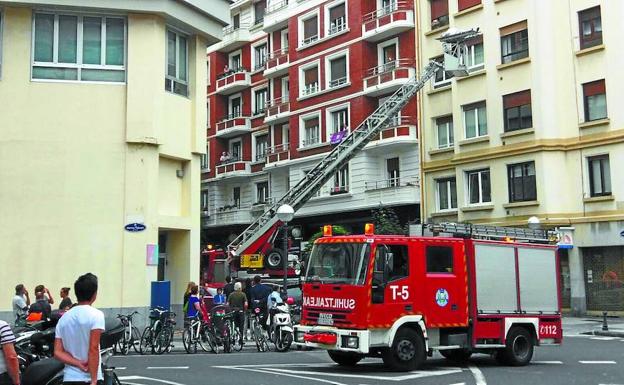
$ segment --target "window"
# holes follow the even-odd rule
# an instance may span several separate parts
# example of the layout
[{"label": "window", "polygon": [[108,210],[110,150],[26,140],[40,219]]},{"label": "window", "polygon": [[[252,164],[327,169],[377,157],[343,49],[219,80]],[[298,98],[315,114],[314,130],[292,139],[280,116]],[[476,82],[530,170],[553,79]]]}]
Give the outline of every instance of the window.
[{"label": "window", "polygon": [[487,135],[487,123],[486,106],[485,102],[480,102],[464,106],[463,105],[465,132],[465,137],[468,139]]},{"label": "window", "polygon": [[302,19],[301,24],[302,32],[301,30],[300,36],[302,36],[301,45],[302,46],[310,44],[318,40],[319,36],[318,13],[305,19]]},{"label": "window", "polygon": [[588,158],[590,193],[592,197],[610,195],[612,192],[611,187],[610,174],[609,155],[601,155]]},{"label": "window", "polygon": [[266,0],[257,0],[254,5],[254,25],[260,24],[263,23],[266,10]]},{"label": "window", "polygon": [[583,84],[584,109],[585,121],[587,122],[607,118],[607,110],[606,95],[605,82],[604,79]]},{"label": "window", "polygon": [[332,187],[330,191],[330,195],[333,195],[347,193],[349,189],[349,168],[348,164],[343,167],[334,175]]},{"label": "window", "polygon": [[201,210],[204,211],[208,211],[209,208],[208,203],[208,191],[202,191],[201,194]]},{"label": "window", "polygon": [[512,62],[529,56],[529,46],[528,37],[527,22],[523,21],[500,29],[501,39],[501,60],[502,64]]},{"label": "window", "polygon": [[394,158],[386,159],[386,164],[388,183],[388,187],[398,187],[400,184],[400,168],[399,157]]},{"label": "window", "polygon": [[226,118],[231,119],[236,118],[241,116],[242,112],[242,100],[241,96],[233,96],[235,97],[230,97],[229,102],[229,116]]},{"label": "window", "polygon": [[208,155],[206,154],[202,154],[201,157],[201,169],[207,169],[208,167]]},{"label": "window", "polygon": [[503,96],[504,118],[505,119],[504,126],[504,131],[508,132],[532,127],[532,119],[531,96],[530,90],[527,90]]},{"label": "window", "polygon": [[303,123],[304,127],[302,146],[305,147],[321,143],[320,142],[320,132],[319,117],[318,116],[306,119],[303,119]]},{"label": "window", "polygon": [[469,204],[474,204],[487,203],[491,202],[490,169],[484,169],[480,170],[467,172]]},{"label": "window", "polygon": [[592,8],[579,12],[578,17],[579,17],[580,39],[580,48],[583,49],[599,45],[603,43],[602,34],[601,16],[600,5]]},{"label": "window", "polygon": [[241,160],[242,150],[242,145],[241,140],[237,140],[230,142],[230,153],[231,157],[230,161],[239,161]]},{"label": "window", "polygon": [[430,0],[431,12],[431,29],[435,29],[449,24],[448,0]]},{"label": "window", "polygon": [[536,178],[534,161],[524,163],[508,165],[508,175],[509,197],[509,202],[533,201],[537,199],[536,192]]},{"label": "window", "polygon": [[456,183],[456,177],[446,178],[436,180],[438,203],[438,211],[453,210],[457,208]]},{"label": "window", "polygon": [[[379,277],[383,277],[385,269],[386,263],[388,263],[390,270],[388,273],[388,282],[403,278],[409,276],[409,266],[408,247],[405,245],[392,245],[378,244],[377,246],[375,258],[373,280],[381,281]],[[376,281],[373,285],[381,283]]]},{"label": "window", "polygon": [[338,132],[343,131],[348,129],[348,110],[346,107],[338,110],[332,111],[330,113],[330,132],[329,130],[330,135]]},{"label": "window", "polygon": [[438,149],[453,147],[454,143],[454,139],[453,126],[452,116],[448,116],[444,117],[438,118],[436,120],[437,133],[438,141]]},{"label": "window", "polygon": [[264,68],[265,65],[267,60],[267,44],[265,43],[254,47],[254,71],[260,70],[260,69]]},{"label": "window", "polygon": [[256,184],[256,203],[263,204],[268,203],[269,197],[269,190],[268,181],[264,181]]},{"label": "window", "polygon": [[230,56],[230,67],[231,71],[237,71],[242,68],[241,58],[241,54],[239,53],[238,53]]},{"label": "window", "polygon": [[255,161],[260,162],[260,161],[264,161],[266,156],[268,145],[268,134],[262,134],[264,135],[259,135],[255,136]]},{"label": "window", "polygon": [[329,79],[329,88],[337,87],[345,84],[348,82],[347,71],[347,56],[346,55],[334,58],[329,60],[329,70],[330,74]]},{"label": "window", "polygon": [[466,42],[467,47],[468,49],[464,61],[467,67],[469,72],[477,71],[484,68],[484,52],[483,39],[482,35],[477,37]]},{"label": "window", "polygon": [[377,73],[382,73],[394,70],[397,66],[397,60],[398,52],[397,48],[398,44],[398,39],[393,39],[382,43],[379,43],[377,47],[378,53],[378,62],[379,64],[376,70]]},{"label": "window", "polygon": [[329,26],[328,35],[332,35],[340,32],[346,30],[347,26],[346,13],[346,4],[344,1],[343,3],[333,6],[329,8]]},{"label": "window", "polygon": [[116,17],[63,15],[43,13],[36,13],[34,19],[32,78],[37,79],[113,82],[125,82],[126,19]]},{"label": "window", "polygon": [[481,0],[458,0],[458,10],[461,11],[478,5],[481,4]]},{"label": "window", "polygon": [[[451,74],[447,73],[444,69],[445,68],[442,68],[438,69],[433,80],[433,82],[434,88],[438,88],[447,86],[450,84],[451,80],[454,76]],[[444,58],[445,57],[441,56],[434,59],[436,61],[443,64],[444,62]]]},{"label": "window", "polygon": [[232,196],[233,200],[233,204],[235,207],[240,209],[240,203],[241,197],[240,192],[241,194],[241,188],[239,187],[234,187],[233,190],[233,194]]},{"label": "window", "polygon": [[169,30],[167,30],[167,72],[165,80],[165,90],[184,96],[187,96],[188,92],[188,80],[187,76],[188,72],[188,55],[187,38],[179,33]]},{"label": "window", "polygon": [[254,91],[254,115],[264,114],[266,109],[267,98],[268,92],[267,88],[262,89]]},{"label": "window", "polygon": [[240,14],[237,14],[232,16],[232,26],[234,30],[236,30],[240,28]]},{"label": "window", "polygon": [[427,273],[448,273],[452,274],[454,269],[453,268],[453,247],[437,246],[426,246],[426,253]]},{"label": "window", "polygon": [[316,93],[320,91],[319,82],[319,65],[315,65],[302,69],[303,76],[300,83],[303,84],[303,88],[301,90],[301,96],[305,96],[310,95]]}]

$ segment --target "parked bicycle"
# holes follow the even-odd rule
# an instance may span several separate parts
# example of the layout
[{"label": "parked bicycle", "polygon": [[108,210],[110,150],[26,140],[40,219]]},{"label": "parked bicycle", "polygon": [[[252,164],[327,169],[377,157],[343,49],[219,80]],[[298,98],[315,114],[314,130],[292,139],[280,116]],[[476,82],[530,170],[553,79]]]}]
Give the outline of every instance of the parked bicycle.
[{"label": "parked bicycle", "polygon": [[262,325],[262,312],[261,307],[255,306],[252,308],[251,321],[251,331],[252,337],[256,345],[258,351],[261,352],[269,351],[270,348],[267,335]]},{"label": "parked bicycle", "polygon": [[228,327],[230,331],[230,344],[234,351],[241,351],[244,345],[243,338],[243,330],[239,329],[237,325],[237,318],[242,318],[241,322],[240,320],[241,325],[244,325],[245,318],[245,314],[243,310],[239,310],[237,309],[227,314],[226,317],[228,323]]},{"label": "parked bicycle", "polygon": [[212,307],[209,314],[210,318],[210,332],[215,336],[216,348],[221,347],[225,353],[230,353],[232,348],[231,341],[231,330],[229,326],[229,319],[232,313],[228,314],[226,306],[222,305]]},{"label": "parked bicycle", "polygon": [[131,346],[137,354],[141,351],[139,347],[141,337],[140,333],[137,327],[133,323],[133,316],[140,313],[135,311],[128,315],[118,314],[117,317],[120,321],[124,328],[124,332],[121,338],[117,343],[115,347],[116,351],[122,353],[120,354],[127,355],[130,351]]},{"label": "parked bicycle", "polygon": [[205,321],[198,315],[187,320],[182,336],[183,345],[186,352],[190,354],[197,353],[197,345],[199,345],[203,351],[207,352],[212,351],[218,354],[218,347],[215,336],[211,331],[209,321]]},{"label": "parked bicycle", "polygon": [[175,321],[176,314],[160,307],[158,307],[150,310],[150,325],[146,327],[142,334],[139,347],[141,355],[150,352],[154,354],[162,354],[171,351],[172,345]]}]

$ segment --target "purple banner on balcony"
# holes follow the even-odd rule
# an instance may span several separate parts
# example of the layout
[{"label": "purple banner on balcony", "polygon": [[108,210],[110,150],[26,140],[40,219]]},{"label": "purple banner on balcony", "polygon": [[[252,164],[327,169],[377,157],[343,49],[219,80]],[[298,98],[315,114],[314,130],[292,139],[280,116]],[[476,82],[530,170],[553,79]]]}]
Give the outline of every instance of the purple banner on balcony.
[{"label": "purple banner on balcony", "polygon": [[347,135],[348,131],[347,130],[343,130],[333,133],[330,137],[330,144],[332,145],[336,145],[342,142]]}]

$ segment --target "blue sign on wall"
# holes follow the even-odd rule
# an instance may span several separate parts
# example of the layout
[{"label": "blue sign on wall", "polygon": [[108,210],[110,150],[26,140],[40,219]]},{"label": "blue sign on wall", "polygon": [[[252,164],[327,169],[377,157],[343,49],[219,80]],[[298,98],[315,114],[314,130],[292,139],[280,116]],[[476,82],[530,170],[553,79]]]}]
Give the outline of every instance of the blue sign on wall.
[{"label": "blue sign on wall", "polygon": [[146,227],[144,224],[140,223],[131,223],[129,224],[128,224],[124,227],[126,231],[133,232],[138,232],[143,231],[147,228]]},{"label": "blue sign on wall", "polygon": [[624,231],[623,229],[620,233],[620,236],[624,237]]}]

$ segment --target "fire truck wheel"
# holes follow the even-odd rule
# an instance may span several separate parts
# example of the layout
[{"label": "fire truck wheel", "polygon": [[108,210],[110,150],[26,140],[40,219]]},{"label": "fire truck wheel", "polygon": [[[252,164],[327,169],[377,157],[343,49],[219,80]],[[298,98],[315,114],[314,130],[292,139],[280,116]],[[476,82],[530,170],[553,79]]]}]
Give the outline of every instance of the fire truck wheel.
[{"label": "fire truck wheel", "polygon": [[454,362],[461,363],[468,361],[471,356],[472,352],[466,349],[456,349],[452,350],[439,350],[440,354],[447,359]]},{"label": "fire truck wheel", "polygon": [[275,269],[280,268],[282,267],[283,259],[283,254],[282,250],[275,248],[271,249],[269,249],[266,254],[266,262],[269,268]]},{"label": "fire truck wheel", "polygon": [[350,352],[346,352],[336,351],[329,350],[328,353],[330,358],[336,363],[341,366],[354,366],[365,357],[360,354]]},{"label": "fire truck wheel", "polygon": [[526,366],[531,360],[533,355],[534,347],[533,338],[530,333],[526,328],[519,326],[514,326],[509,331],[506,340],[506,347],[498,352],[496,355],[496,359],[501,363],[513,366]]},{"label": "fire truck wheel", "polygon": [[396,334],[391,348],[384,349],[382,352],[382,358],[384,363],[389,369],[397,371],[410,371],[415,370],[426,360],[425,344],[422,336],[414,330],[407,328],[401,328]]}]

